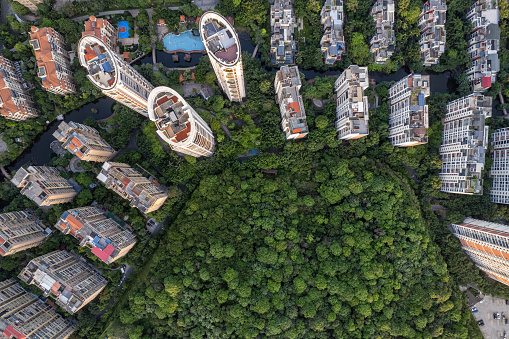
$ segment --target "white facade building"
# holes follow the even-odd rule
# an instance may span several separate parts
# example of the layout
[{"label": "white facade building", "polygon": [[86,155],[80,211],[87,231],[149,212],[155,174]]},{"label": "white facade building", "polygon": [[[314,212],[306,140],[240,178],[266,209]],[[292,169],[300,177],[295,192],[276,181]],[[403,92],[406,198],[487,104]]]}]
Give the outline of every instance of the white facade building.
[{"label": "white facade building", "polygon": [[345,42],[343,28],[344,21],[343,0],[326,0],[320,14],[321,16],[321,22],[324,28],[324,32],[320,43],[324,61],[325,64],[331,66],[335,63],[342,60],[342,57],[345,52]]},{"label": "white facade building", "polygon": [[377,0],[371,10],[371,15],[375,22],[375,33],[370,42],[370,53],[374,56],[374,61],[378,64],[384,64],[389,59],[390,59],[395,50],[395,33],[394,29],[395,9],[395,5],[394,0]]},{"label": "white facade building", "polygon": [[445,1],[446,0],[428,0],[423,6],[419,17],[418,26],[420,30],[420,37],[419,44],[420,46],[421,60],[425,66],[430,66],[434,64],[438,64],[441,54],[445,51],[446,37],[446,32],[445,28],[447,7]]},{"label": "white facade building", "polygon": [[490,192],[490,200],[494,203],[509,204],[509,128],[503,128],[501,129],[495,130],[491,136],[491,140],[493,148],[493,156],[492,154],[493,163],[490,170],[490,174],[493,179],[493,183]]}]

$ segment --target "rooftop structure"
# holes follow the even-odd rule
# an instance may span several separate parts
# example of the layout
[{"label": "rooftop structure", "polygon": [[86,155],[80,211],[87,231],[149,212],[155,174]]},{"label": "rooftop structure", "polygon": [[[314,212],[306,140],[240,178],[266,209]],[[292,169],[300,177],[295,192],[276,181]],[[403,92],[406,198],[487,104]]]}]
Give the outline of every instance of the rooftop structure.
[{"label": "rooftop structure", "polygon": [[0,256],[6,256],[43,244],[47,236],[52,232],[46,232],[46,228],[31,210],[27,210],[25,211],[20,211],[4,213],[0,213]]},{"label": "rooftop structure", "polygon": [[338,139],[356,139],[369,135],[368,122],[369,118],[368,99],[364,94],[364,90],[369,86],[368,71],[368,67],[360,67],[356,65],[351,65],[339,76],[335,83],[335,89],[337,98],[336,115],[337,119],[335,125],[338,132]]},{"label": "rooftop structure", "polygon": [[370,53],[374,56],[374,61],[378,64],[384,64],[389,59],[390,59],[395,50],[395,34],[394,30],[395,8],[394,0],[377,0],[371,10],[371,15],[375,22],[375,33],[370,42]]},{"label": "rooftop structure", "polygon": [[156,125],[158,135],[175,151],[196,157],[205,156],[212,156],[214,147],[214,137],[210,128],[207,124],[196,112],[177,92],[170,88],[166,87],[157,87],[151,93],[148,100],[148,105],[149,117]]},{"label": "rooftop structure", "polygon": [[52,294],[56,299],[56,303],[67,312],[73,314],[79,310],[91,301],[104,289],[107,284],[107,280],[91,265],[86,262],[84,258],[78,256],[65,251],[57,250],[31,260],[25,268],[19,273],[18,278],[29,285],[34,285],[41,289],[47,295]]},{"label": "rooftop structure", "polygon": [[57,130],[52,134],[58,141],[62,142],[62,147],[79,158],[84,161],[93,161],[102,162],[110,160],[118,153],[105,141],[100,136],[98,131],[91,127],[70,121],[69,123],[63,121],[59,125]]},{"label": "rooftop structure", "polygon": [[494,131],[491,136],[491,143],[493,147],[493,152],[492,157],[493,163],[490,169],[490,176],[494,179],[490,191],[490,200],[494,203],[509,204],[509,128],[503,128]]},{"label": "rooftop structure", "polygon": [[485,125],[485,119],[492,116],[492,98],[479,95],[473,94],[450,102],[447,106],[447,112],[444,121],[442,144],[439,150],[442,160],[442,168],[439,176],[442,181],[440,191],[459,194],[474,194],[479,195],[483,193],[482,171],[485,163],[485,153],[488,146],[488,133],[489,127]]},{"label": "rooftop structure", "polygon": [[343,24],[344,20],[343,5],[343,0],[326,0],[321,12],[321,22],[324,28],[324,33],[320,42],[322,52],[325,64],[330,66],[337,62],[342,60],[342,57],[345,53],[345,41],[343,33]]},{"label": "rooftop structure", "polygon": [[43,206],[50,206],[56,204],[71,202],[77,194],[77,192],[73,186],[65,179],[60,175],[60,171],[54,167],[38,166],[31,166],[26,169],[21,167],[17,172],[11,182],[19,188],[22,188],[20,193],[27,197],[40,207]]},{"label": "rooftop structure", "polygon": [[445,25],[447,8],[445,0],[428,0],[423,6],[419,17],[418,26],[420,30],[420,37],[419,44],[420,46],[421,60],[425,66],[429,66],[440,63],[439,62],[440,55],[445,51],[446,37]]},{"label": "rooftop structure", "polygon": [[130,201],[130,206],[138,208],[142,212],[146,214],[154,211],[160,208],[166,200],[168,196],[156,183],[144,177],[137,171],[126,164],[111,162],[105,162],[100,173],[97,177],[107,188],[112,190],[118,194],[123,198]]},{"label": "rooftop structure", "polygon": [[43,302],[37,297],[23,289],[21,285],[12,278],[0,282],[0,331],[5,338],[11,338],[22,339],[26,338],[43,339],[67,339],[74,332],[75,326],[56,312],[51,306]]},{"label": "rooftop structure", "polygon": [[91,15],[88,20],[84,22],[85,30],[82,34],[82,36],[94,36],[102,40],[105,45],[113,51],[117,51],[117,31],[113,25],[108,22],[108,20],[101,18],[96,18],[95,16]]},{"label": "rooftop structure", "polygon": [[58,95],[65,95],[73,93],[76,91],[68,52],[66,48],[66,43],[63,36],[50,27],[37,28],[36,26],[32,26],[30,34],[30,44],[34,50],[37,62],[38,71],[38,75],[42,82],[42,86],[45,90]]},{"label": "rooftop structure", "polygon": [[288,66],[282,66],[276,74],[274,86],[276,95],[276,100],[279,105],[282,120],[281,125],[287,140],[294,139],[299,139],[305,137],[309,131],[306,120],[306,116],[304,107],[302,97],[299,93],[301,86],[300,74],[297,66],[290,67]]},{"label": "rooftop structure", "polygon": [[4,118],[16,121],[22,121],[31,118],[37,117],[39,113],[37,109],[35,109],[33,100],[28,91],[28,85],[21,76],[21,70],[18,63],[13,62],[0,55],[0,113]]},{"label": "rooftop structure", "polygon": [[45,1],[41,0],[13,0],[19,3],[28,8],[31,12],[35,13],[37,10],[37,6],[38,4],[42,4]]},{"label": "rooftop structure", "polygon": [[211,11],[208,11],[203,14],[199,21],[200,35],[216,75],[219,85],[230,101],[234,101],[241,102],[246,95],[242,63],[241,46],[236,32],[228,20],[219,14]]},{"label": "rooftop structure", "polygon": [[70,234],[80,242],[80,246],[85,246],[91,248],[91,252],[106,264],[110,264],[125,255],[136,244],[136,237],[131,233],[120,226],[117,222],[112,219],[107,217],[105,212],[96,207],[89,206],[77,208],[65,211],[55,225],[55,228],[65,234]]},{"label": "rooftop structure", "polygon": [[463,223],[457,224],[452,224],[450,227],[453,233],[461,242],[463,249],[477,267],[483,271],[493,279],[509,286],[509,226],[470,218],[466,218]]},{"label": "rooftop structure", "polygon": [[467,14],[467,18],[472,24],[472,29],[469,42],[470,47],[467,50],[472,60],[472,65],[467,71],[474,92],[481,93],[489,89],[496,80],[497,74],[500,70],[500,62],[498,56],[498,51],[500,48],[500,35],[501,31],[498,23],[500,19],[496,0],[476,0]]},{"label": "rooftop structure", "polygon": [[88,73],[87,77],[94,85],[101,89],[104,94],[145,116],[148,116],[147,107],[147,99],[153,87],[149,82],[128,64],[117,54],[107,47],[103,41],[95,36],[87,36],[82,37],[79,43],[77,52],[81,65],[86,68]]},{"label": "rooftop structure", "polygon": [[425,104],[425,98],[430,95],[430,75],[410,74],[390,87],[389,92],[389,97],[391,108],[389,119],[389,137],[390,141],[393,146],[405,147],[428,143],[427,130],[429,124],[428,119],[428,105]]},{"label": "rooftop structure", "polygon": [[270,51],[271,59],[273,64],[295,64],[296,43],[294,39],[294,31],[297,27],[296,18],[293,8],[293,0],[275,0],[274,4],[271,7],[270,16],[271,22],[271,47]]}]

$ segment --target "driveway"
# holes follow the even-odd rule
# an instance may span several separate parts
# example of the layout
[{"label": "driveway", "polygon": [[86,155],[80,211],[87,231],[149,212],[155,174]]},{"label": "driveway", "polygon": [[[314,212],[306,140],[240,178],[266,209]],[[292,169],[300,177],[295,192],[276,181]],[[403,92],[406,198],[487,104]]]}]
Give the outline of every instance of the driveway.
[{"label": "driveway", "polygon": [[[125,10],[117,10],[113,11],[109,11],[101,12],[97,15],[95,16],[98,17],[105,16],[115,14],[122,14],[126,11]],[[89,19],[89,15],[84,15],[86,16],[82,16],[71,19],[78,22],[80,22]],[[137,9],[134,9],[130,10],[126,10],[130,12],[133,17],[135,17],[139,14],[139,10]],[[148,13],[149,19],[150,20],[152,19],[152,15],[153,9],[151,8],[147,8],[149,9],[146,9]],[[1,2],[5,1],[7,0],[1,0],[3,1]]]},{"label": "driveway", "polygon": [[495,320],[493,314],[497,312],[501,314],[504,313],[507,319],[509,316],[509,305],[506,305],[505,299],[489,296],[485,296],[485,301],[482,303],[478,302],[475,305],[479,312],[473,315],[477,321],[483,319],[485,325],[480,327],[481,331],[483,334],[484,339],[502,339],[504,331],[509,333],[509,325],[505,325],[505,321],[503,319]]},{"label": "driveway", "polygon": [[191,1],[203,10],[212,9],[214,9],[215,5],[219,4],[220,1],[218,0],[193,0],[195,1]]}]

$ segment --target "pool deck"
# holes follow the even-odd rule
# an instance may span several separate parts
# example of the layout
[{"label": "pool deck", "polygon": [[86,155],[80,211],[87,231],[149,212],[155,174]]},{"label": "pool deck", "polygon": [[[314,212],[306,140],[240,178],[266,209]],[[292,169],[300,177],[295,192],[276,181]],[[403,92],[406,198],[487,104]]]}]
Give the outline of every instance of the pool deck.
[{"label": "pool deck", "polygon": [[[164,47],[164,39],[169,35],[175,36],[173,32],[169,32],[163,35],[161,40],[163,43],[163,51],[170,54],[183,53],[193,54],[194,53],[201,53],[205,55],[206,52],[205,45],[203,49],[191,50],[178,49],[172,50],[167,50],[165,45]],[[189,34],[186,32],[190,32],[191,31],[186,31],[181,33],[178,35],[185,34]],[[199,40],[200,40],[201,43],[201,37]]]}]

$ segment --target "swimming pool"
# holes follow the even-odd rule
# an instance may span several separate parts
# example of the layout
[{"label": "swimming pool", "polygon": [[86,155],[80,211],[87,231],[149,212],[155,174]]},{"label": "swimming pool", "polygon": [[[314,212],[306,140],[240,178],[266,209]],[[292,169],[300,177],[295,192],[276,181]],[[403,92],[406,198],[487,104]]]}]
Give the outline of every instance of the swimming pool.
[{"label": "swimming pool", "polygon": [[125,38],[129,38],[130,36],[129,32],[128,32],[130,28],[128,24],[128,21],[120,21],[118,25],[119,25],[119,37],[120,39]]},{"label": "swimming pool", "polygon": [[193,36],[192,31],[186,31],[177,36],[173,34],[168,34],[163,38],[164,48],[169,51],[183,50],[184,51],[191,51],[204,50],[205,48],[204,44],[199,36]]}]

